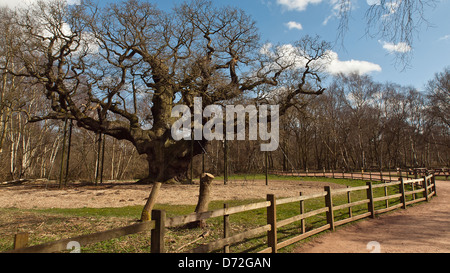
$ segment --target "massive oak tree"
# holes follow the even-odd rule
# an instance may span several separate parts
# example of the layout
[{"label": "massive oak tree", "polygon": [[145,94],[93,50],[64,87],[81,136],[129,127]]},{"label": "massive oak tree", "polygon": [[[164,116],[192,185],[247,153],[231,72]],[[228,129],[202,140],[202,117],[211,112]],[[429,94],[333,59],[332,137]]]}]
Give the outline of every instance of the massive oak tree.
[{"label": "massive oak tree", "polygon": [[[306,37],[296,44],[298,55],[302,55],[302,61],[288,56],[280,47],[262,48],[255,22],[242,10],[227,6],[215,6],[212,2],[202,0],[190,1],[174,7],[171,12],[165,12],[148,2],[131,0],[115,4],[98,5],[88,2],[73,6],[67,5],[65,1],[54,0],[40,2],[18,12],[15,23],[19,34],[11,40],[11,51],[23,68],[9,73],[31,78],[44,87],[46,97],[49,104],[46,112],[30,118],[32,122],[48,119],[72,119],[82,128],[132,142],[140,154],[146,154],[149,163],[148,177],[140,182],[168,181],[185,172],[190,161],[190,140],[174,141],[171,135],[171,126],[178,118],[171,117],[172,108],[179,103],[193,108],[194,97],[201,97],[203,105],[224,104],[236,98],[249,97],[254,104],[268,103],[267,93],[276,91],[281,114],[298,101],[298,96],[302,94],[321,94],[324,89],[320,86],[319,65],[313,65],[325,58],[329,45],[316,38]],[[207,141],[203,139],[194,142],[194,155],[201,153]],[[287,77],[290,83],[281,89],[280,82],[286,82]],[[248,93],[258,91],[258,96]]]},{"label": "massive oak tree", "polygon": [[[78,126],[91,131],[131,142],[139,154],[148,156],[148,177],[139,181],[143,183],[159,182],[152,189],[159,189],[160,183],[176,179],[186,173],[191,157],[201,153],[207,143],[206,139],[195,140],[191,154],[191,140],[174,140],[171,135],[171,127],[178,118],[171,116],[173,107],[180,104],[189,106],[193,114],[194,98],[201,98],[203,106],[215,104],[224,105],[243,98],[255,105],[274,103],[279,104],[279,113],[283,114],[290,107],[302,101],[302,94],[320,94],[325,90],[321,85],[321,69],[326,61],[329,44],[312,37],[303,37],[287,52],[285,46],[262,45],[254,20],[242,10],[227,6],[216,6],[210,1],[202,0],[188,1],[175,7],[169,12],[160,10],[152,3],[136,0],[130,0],[115,4],[97,4],[82,1],[80,5],[68,5],[65,0],[42,1],[16,12],[13,23],[18,35],[9,38],[8,54],[14,57],[15,67],[2,67],[9,73],[31,79],[36,84],[42,86],[48,105],[42,113],[30,117],[30,123],[49,119],[58,120],[74,120]],[[142,219],[147,221],[156,196],[153,191],[144,209]]]}]

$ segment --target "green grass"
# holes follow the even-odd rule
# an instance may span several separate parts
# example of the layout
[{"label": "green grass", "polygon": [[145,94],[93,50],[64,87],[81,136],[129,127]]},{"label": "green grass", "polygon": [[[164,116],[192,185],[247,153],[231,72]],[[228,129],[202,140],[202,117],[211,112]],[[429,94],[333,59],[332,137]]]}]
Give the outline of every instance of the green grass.
[{"label": "green grass", "polygon": [[440,175],[439,175],[434,178],[437,180],[449,180],[450,176]]},{"label": "green grass", "polygon": [[[285,176],[269,174],[268,177],[268,182],[270,185],[271,180],[284,181],[312,181],[329,182],[342,185],[355,186],[365,185],[366,181],[365,180],[351,179],[344,179],[336,177],[337,178],[319,177],[311,177]],[[249,181],[256,180],[265,180],[265,174],[237,174],[228,176],[228,181],[239,180],[245,180]],[[223,181],[223,176],[218,176],[213,180],[219,181]]]},{"label": "green grass", "polygon": [[[31,232],[30,244],[36,244],[91,233],[131,224],[140,218],[142,206],[129,206],[116,208],[83,208],[61,209],[10,209],[0,208],[0,223],[5,223],[0,226],[0,233],[6,236],[0,236],[0,251],[11,249],[13,235],[17,232],[24,231]],[[82,247],[82,252],[149,252],[150,238],[150,232],[144,232]],[[266,224],[266,208],[230,215],[231,235],[261,226]],[[193,248],[196,244],[180,249],[180,247],[196,239],[204,231],[198,228],[190,229],[177,227],[168,229],[166,235],[166,248],[172,252],[178,252]],[[268,180],[276,180],[317,181],[330,182],[353,187],[365,185],[366,181],[359,180],[305,177],[289,177],[270,175]],[[265,233],[257,237],[231,246],[231,252],[254,252],[264,249],[267,245]],[[155,209],[165,210],[168,217],[193,213],[195,205],[164,205],[156,204]],[[200,241],[201,244],[221,238],[223,231],[223,222],[221,216],[207,221],[211,235],[205,239]],[[277,219],[280,220],[289,218],[299,213],[299,202],[277,206]],[[279,242],[300,234],[300,221],[278,229]],[[265,200],[250,200],[214,201],[210,203],[210,210],[222,208],[225,201],[230,207],[263,201]],[[326,217],[323,213],[306,219],[306,231],[326,225]],[[324,207],[324,198],[322,197],[305,201],[305,212]],[[231,180],[250,179],[265,179],[265,175],[235,175],[228,178]],[[347,194],[337,194],[332,197],[335,206],[347,203]],[[351,192],[352,202],[366,199],[366,190]],[[336,221],[349,217],[348,209],[342,209],[334,212]],[[367,204],[357,206],[352,208],[353,216],[367,212]],[[374,190],[374,197],[384,196],[384,188],[378,188]],[[385,200],[375,203],[375,209],[385,208]],[[290,252],[298,244],[284,248],[280,252]],[[389,194],[398,193],[398,187],[390,187]],[[398,199],[389,201],[390,206],[399,203]],[[223,179],[217,176],[217,180]],[[409,195],[408,200],[413,197]]]}]

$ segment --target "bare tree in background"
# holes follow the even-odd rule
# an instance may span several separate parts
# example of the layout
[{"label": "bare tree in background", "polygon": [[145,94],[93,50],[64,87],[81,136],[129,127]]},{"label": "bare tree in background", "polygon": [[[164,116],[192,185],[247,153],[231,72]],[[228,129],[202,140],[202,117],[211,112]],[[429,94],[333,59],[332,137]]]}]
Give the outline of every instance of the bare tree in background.
[{"label": "bare tree in background", "polygon": [[[366,34],[370,37],[385,40],[404,49],[395,52],[395,59],[397,63],[404,68],[408,66],[411,56],[411,48],[414,44],[414,40],[420,29],[424,24],[428,26],[431,24],[425,16],[427,10],[435,7],[438,0],[368,0],[369,7],[366,12],[365,17],[367,21],[366,30]],[[338,37],[343,40],[344,36],[349,29],[348,25],[350,18],[352,7],[352,0],[338,0],[335,6],[336,15],[339,19],[338,30]]]},{"label": "bare tree in background", "polygon": [[446,68],[443,72],[436,73],[434,79],[430,80],[427,85],[427,95],[430,101],[430,106],[429,110],[432,116],[436,118],[445,126],[450,130],[450,68]]}]

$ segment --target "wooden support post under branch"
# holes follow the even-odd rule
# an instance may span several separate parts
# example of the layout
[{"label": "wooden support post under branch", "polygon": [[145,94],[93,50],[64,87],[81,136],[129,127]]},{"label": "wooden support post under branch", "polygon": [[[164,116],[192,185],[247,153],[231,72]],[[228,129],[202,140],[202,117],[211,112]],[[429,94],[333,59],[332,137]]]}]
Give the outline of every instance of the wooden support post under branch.
[{"label": "wooden support post under branch", "polygon": [[[201,176],[200,180],[200,184],[199,197],[197,205],[194,212],[199,213],[208,211],[210,199],[211,185],[214,178],[213,174],[207,173],[203,173]],[[206,220],[201,220],[196,222],[192,225],[202,228],[206,228]]]},{"label": "wooden support post under branch", "polygon": [[151,219],[151,215],[150,215],[156,202],[156,199],[157,197],[162,184],[161,182],[155,182],[152,187],[152,189],[144,207],[141,213],[141,221],[150,221]]}]

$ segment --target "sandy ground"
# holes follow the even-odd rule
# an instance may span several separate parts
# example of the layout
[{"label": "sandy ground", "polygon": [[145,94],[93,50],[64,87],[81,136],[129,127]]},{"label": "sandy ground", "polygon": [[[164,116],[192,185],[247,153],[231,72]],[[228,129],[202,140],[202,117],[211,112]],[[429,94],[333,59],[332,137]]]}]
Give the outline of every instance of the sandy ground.
[{"label": "sandy ground", "polygon": [[[138,185],[128,182],[105,183],[96,187],[90,186],[72,185],[66,189],[58,189],[54,187],[45,187],[45,183],[38,184],[34,182],[16,186],[0,187],[0,207],[7,208],[13,207],[20,208],[76,208],[89,207],[93,208],[144,205],[151,190],[152,185]],[[306,195],[322,190],[324,186],[329,185],[333,188],[339,188],[344,186],[331,183],[313,181],[281,181],[271,180],[267,187],[264,180],[250,180],[244,181],[234,180],[223,186],[223,181],[214,181],[211,193],[211,200],[230,200],[266,198],[266,194],[275,194],[278,198],[294,196],[301,192]],[[184,204],[195,205],[198,199],[199,185],[162,185],[157,201],[161,204]]]},{"label": "sandy ground", "polygon": [[340,228],[335,231],[316,238],[293,251],[296,253],[366,253],[370,252],[389,253],[450,253],[450,181],[436,181],[437,197],[433,197],[429,203],[421,203],[413,207],[409,207],[405,210],[399,209],[394,212],[380,215],[376,218],[366,220]]}]

